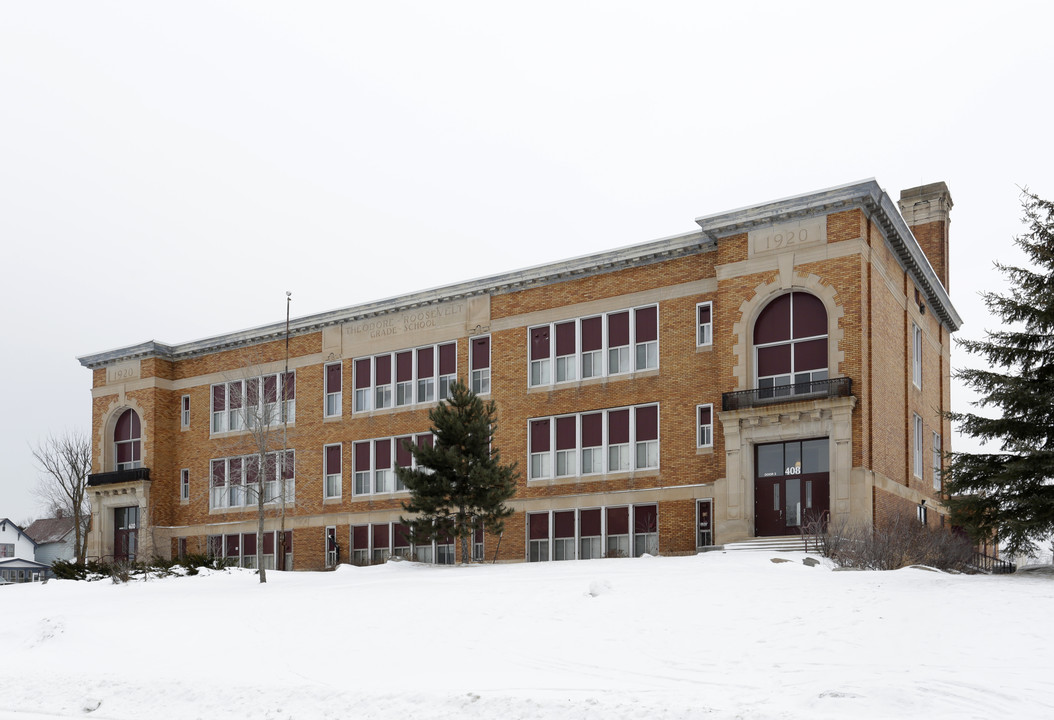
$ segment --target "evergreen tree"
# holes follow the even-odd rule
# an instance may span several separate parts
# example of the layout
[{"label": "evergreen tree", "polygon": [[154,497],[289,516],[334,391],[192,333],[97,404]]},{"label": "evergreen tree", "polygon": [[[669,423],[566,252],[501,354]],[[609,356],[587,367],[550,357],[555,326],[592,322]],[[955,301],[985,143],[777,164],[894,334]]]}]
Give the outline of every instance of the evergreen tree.
[{"label": "evergreen tree", "polygon": [[513,511],[503,503],[515,494],[518,475],[515,464],[502,464],[499,451],[491,445],[496,425],[496,407],[493,401],[485,403],[460,382],[452,386],[450,400],[441,402],[429,413],[434,439],[433,446],[407,445],[416,460],[416,468],[396,468],[397,475],[410,492],[410,501],[402,503],[405,511],[416,514],[412,519],[400,518],[409,528],[415,544],[453,536],[460,543],[461,561],[466,564],[470,560],[469,545],[471,536],[477,527],[484,527],[491,533],[502,533],[504,521]]},{"label": "evergreen tree", "polygon": [[945,486],[952,522],[964,528],[975,541],[997,537],[1011,554],[1035,549],[1037,540],[1048,537],[1054,529],[1054,204],[1024,190],[1022,201],[1027,232],[1014,240],[1029,260],[1027,268],[995,263],[1011,285],[1009,293],[982,292],[987,307],[1003,320],[1003,329],[986,332],[986,339],[958,341],[967,351],[986,359],[985,368],[960,370],[955,374],[981,396],[974,406],[996,410],[994,418],[972,413],[949,413],[964,433],[999,447],[1000,452],[952,453]]}]

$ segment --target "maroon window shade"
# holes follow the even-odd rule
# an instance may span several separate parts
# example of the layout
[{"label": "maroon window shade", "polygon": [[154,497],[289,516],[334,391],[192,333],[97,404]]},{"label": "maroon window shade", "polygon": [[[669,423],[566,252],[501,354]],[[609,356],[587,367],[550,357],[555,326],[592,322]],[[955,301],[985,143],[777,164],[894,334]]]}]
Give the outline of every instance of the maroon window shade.
[{"label": "maroon window shade", "polygon": [[601,509],[594,509],[584,510],[580,511],[580,533],[582,537],[592,537],[601,535]]},{"label": "maroon window shade", "polygon": [[629,344],[629,311],[624,311],[608,315],[608,347],[621,347]]},{"label": "maroon window shade", "polygon": [[292,530],[287,530],[284,534],[284,548],[286,553],[291,553],[293,550],[293,545],[294,535]]},{"label": "maroon window shade", "polygon": [[759,377],[787,374],[791,372],[791,346],[788,344],[759,348],[757,353],[758,361],[757,373]]},{"label": "maroon window shade", "polygon": [[375,468],[380,470],[391,469],[391,439],[375,440]]},{"label": "maroon window shade", "polygon": [[259,381],[257,378],[253,378],[246,381],[246,400],[249,406],[256,406],[259,402]]},{"label": "maroon window shade", "polygon": [[793,337],[798,338],[810,337],[827,334],[827,314],[823,303],[816,297],[807,293],[792,293],[793,321]]},{"label": "maroon window shade", "polygon": [[285,451],[284,475],[283,479],[287,480],[292,479],[295,475],[295,452],[292,450]]},{"label": "maroon window shade", "polygon": [[211,464],[212,487],[219,487],[224,485],[226,481],[226,463],[222,460],[213,460]]},{"label": "maroon window shade", "polygon": [[796,372],[828,368],[827,347],[827,338],[794,343],[794,368]]},{"label": "maroon window shade", "polygon": [[325,457],[326,465],[326,474],[331,475],[341,473],[341,445],[332,445],[325,448],[326,453]]},{"label": "maroon window shade", "polygon": [[573,538],[575,535],[575,510],[568,510],[566,511],[559,511],[554,513],[554,538]]},{"label": "maroon window shade", "polygon": [[582,447],[600,447],[603,443],[603,413],[594,413],[581,415],[581,425]]},{"label": "maroon window shade", "polygon": [[369,550],[369,525],[361,525],[352,527],[352,541],[354,550]]},{"label": "maroon window shade", "polygon": [[426,347],[417,349],[417,376],[420,378],[430,378],[434,376],[434,348],[430,347]]},{"label": "maroon window shade", "polygon": [[340,392],[342,383],[341,365],[337,363],[326,365],[326,393],[333,393]]},{"label": "maroon window shade", "polygon": [[232,535],[228,535],[224,536],[225,544],[225,557],[238,557],[239,553],[239,546],[240,536],[236,534]]},{"label": "maroon window shade", "polygon": [[456,366],[457,354],[456,343],[450,343],[439,346],[439,372],[442,376],[456,373]]},{"label": "maroon window shade", "polygon": [[121,442],[117,444],[116,450],[117,458],[117,463],[125,463],[133,461],[133,456],[132,447],[134,443],[125,442]]},{"label": "maroon window shade", "polygon": [[550,423],[548,419],[531,421],[530,426],[530,453],[547,452],[550,448]]},{"label": "maroon window shade", "polygon": [[264,465],[264,480],[269,481],[278,479],[277,468],[277,454],[272,453],[265,456]]},{"label": "maroon window shade", "polygon": [[635,408],[635,428],[637,441],[649,441],[658,439],[658,406],[653,405],[649,406]]},{"label": "maroon window shade", "polygon": [[638,505],[634,507],[634,531],[637,533],[647,533],[656,532],[658,528],[657,523],[657,505]]},{"label": "maroon window shade", "polygon": [[712,306],[708,304],[698,306],[698,320],[699,324],[706,324],[711,322],[711,314]]},{"label": "maroon window shade", "polygon": [[411,546],[409,526],[399,523],[393,524],[393,546],[395,549],[402,548],[407,548]]},{"label": "maroon window shade", "polygon": [[370,470],[370,443],[366,441],[354,443],[354,472],[366,472]]},{"label": "maroon window shade", "polygon": [[427,447],[431,448],[434,444],[434,436],[430,433],[424,433],[416,436],[416,440],[418,447]]},{"label": "maroon window shade", "polygon": [[629,409],[622,409],[608,412],[608,440],[609,444],[621,444],[629,442]]},{"label": "maroon window shade", "polygon": [[263,377],[264,393],[264,403],[272,403],[276,402],[278,398],[277,391],[277,375],[269,375]]},{"label": "maroon window shade", "polygon": [[283,387],[282,391],[284,400],[295,400],[296,394],[295,372],[288,372],[283,374]]},{"label": "maroon window shade", "polygon": [[222,557],[223,543],[223,536],[221,535],[208,536],[207,542],[209,554],[213,557]]},{"label": "maroon window shade", "polygon": [[557,324],[555,327],[555,340],[556,356],[562,356],[570,355],[575,353],[575,346],[576,330],[574,321]]},{"label": "maroon window shade", "polygon": [[185,411],[189,411],[190,407],[190,399],[189,395],[182,396],[182,409]]},{"label": "maroon window shade", "polygon": [[212,408],[214,412],[225,410],[225,386],[221,384],[219,385],[214,385],[212,395]]},{"label": "maroon window shade", "polygon": [[483,543],[484,539],[484,532],[482,524],[474,529],[473,534],[473,543]]},{"label": "maroon window shade", "polygon": [[228,387],[229,391],[229,409],[235,410],[242,408],[242,395],[243,389],[242,382],[236,382],[230,383]]},{"label": "maroon window shade", "polygon": [[229,474],[230,484],[237,485],[242,484],[243,475],[242,474],[242,458],[233,458],[229,460]]},{"label": "maroon window shade", "polygon": [[767,305],[757,319],[754,329],[754,344],[764,344],[790,340],[790,295],[784,295],[777,298]]},{"label": "maroon window shade", "polygon": [[487,368],[490,366],[490,337],[483,337],[481,338],[476,338],[472,340],[472,370]]},{"label": "maroon window shade", "polygon": [[582,348],[584,352],[599,350],[602,348],[602,318],[598,316],[583,319],[581,322],[582,334]]},{"label": "maroon window shade", "polygon": [[258,456],[247,456],[244,463],[245,467],[246,482],[250,484],[259,482],[259,460]]},{"label": "maroon window shade", "polygon": [[390,384],[392,378],[391,355],[383,355],[375,357],[376,384],[379,386]]},{"label": "maroon window shade", "polygon": [[709,406],[699,407],[699,425],[710,425],[712,421],[712,408]]},{"label": "maroon window shade", "polygon": [[263,553],[269,555],[274,554],[275,536],[273,532],[266,532],[263,537]]},{"label": "maroon window shade", "polygon": [[409,449],[407,449],[407,444],[412,443],[412,437],[400,437],[395,439],[396,447],[396,466],[406,468],[411,467],[412,463],[412,455]]},{"label": "maroon window shade", "polygon": [[249,556],[255,555],[257,550],[257,538],[256,533],[244,533],[242,536],[242,550],[244,555]]},{"label": "maroon window shade", "polygon": [[637,343],[657,340],[657,307],[653,306],[652,307],[640,308],[635,310],[635,337]]},{"label": "maroon window shade", "polygon": [[373,545],[374,549],[385,549],[389,548],[389,525],[385,523],[386,524],[372,524]]},{"label": "maroon window shade", "polygon": [[530,352],[530,360],[539,360],[548,359],[550,355],[550,330],[549,326],[530,328],[530,341],[531,345]]},{"label": "maroon window shade", "polygon": [[623,535],[628,534],[629,526],[629,511],[628,507],[622,507],[618,508],[607,508],[607,535]]},{"label": "maroon window shade", "polygon": [[413,355],[412,351],[398,352],[396,358],[396,364],[397,382],[407,382],[413,380]]},{"label": "maroon window shade", "polygon": [[371,383],[371,358],[363,358],[355,361],[354,366],[354,379],[355,389],[365,389],[370,387]]},{"label": "maroon window shade", "polygon": [[541,513],[532,513],[528,515],[529,533],[530,540],[547,540],[549,535],[549,515],[546,511]]},{"label": "maroon window shade", "polygon": [[568,416],[556,418],[556,450],[571,450],[576,448],[577,444],[577,439],[576,416]]}]

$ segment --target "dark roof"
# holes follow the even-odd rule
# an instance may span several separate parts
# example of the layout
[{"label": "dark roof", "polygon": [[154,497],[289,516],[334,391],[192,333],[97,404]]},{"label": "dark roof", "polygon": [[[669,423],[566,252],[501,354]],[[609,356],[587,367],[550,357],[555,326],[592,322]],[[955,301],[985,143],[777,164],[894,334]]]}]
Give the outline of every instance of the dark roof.
[{"label": "dark roof", "polygon": [[23,532],[38,544],[42,544],[63,541],[74,528],[74,518],[48,518],[36,520],[26,528]]}]

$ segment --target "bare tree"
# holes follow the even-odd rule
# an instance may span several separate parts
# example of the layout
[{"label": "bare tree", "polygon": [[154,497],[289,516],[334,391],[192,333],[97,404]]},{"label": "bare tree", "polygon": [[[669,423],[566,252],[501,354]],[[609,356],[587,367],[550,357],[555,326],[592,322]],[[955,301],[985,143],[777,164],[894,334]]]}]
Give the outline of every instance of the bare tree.
[{"label": "bare tree", "polygon": [[49,513],[59,517],[68,516],[74,519],[74,552],[77,562],[83,563],[85,558],[87,529],[90,516],[87,485],[92,463],[92,451],[90,438],[82,432],[67,431],[60,435],[50,435],[31,450],[42,474],[34,493]]}]

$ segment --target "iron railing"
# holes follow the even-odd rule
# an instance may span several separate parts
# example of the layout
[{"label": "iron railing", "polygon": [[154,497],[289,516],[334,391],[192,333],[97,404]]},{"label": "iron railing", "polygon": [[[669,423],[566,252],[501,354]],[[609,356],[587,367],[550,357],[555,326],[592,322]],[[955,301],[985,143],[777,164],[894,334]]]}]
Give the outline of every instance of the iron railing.
[{"label": "iron railing", "polygon": [[1016,572],[1016,565],[1009,561],[992,557],[980,552],[974,552],[973,565],[983,572],[994,574],[1011,574]]},{"label": "iron railing", "polygon": [[844,397],[850,396],[852,392],[852,378],[842,377],[763,388],[725,393],[722,397],[722,407],[723,411],[744,409],[759,406],[800,401],[805,400]]},{"label": "iron railing", "polygon": [[95,486],[143,480],[150,480],[150,468],[141,467],[140,468],[128,469],[92,474],[88,476],[88,486]]}]

